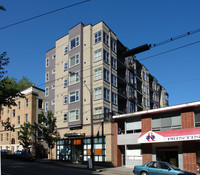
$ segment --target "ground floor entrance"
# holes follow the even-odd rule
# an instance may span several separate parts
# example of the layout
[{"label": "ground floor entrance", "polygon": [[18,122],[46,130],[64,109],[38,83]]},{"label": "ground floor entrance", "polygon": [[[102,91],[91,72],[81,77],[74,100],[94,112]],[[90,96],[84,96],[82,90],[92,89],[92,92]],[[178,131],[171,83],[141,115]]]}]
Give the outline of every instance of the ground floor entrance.
[{"label": "ground floor entrance", "polygon": [[178,167],[179,166],[178,163],[179,162],[178,159],[178,147],[157,147],[156,150],[156,159],[159,161],[163,161],[168,162]]}]

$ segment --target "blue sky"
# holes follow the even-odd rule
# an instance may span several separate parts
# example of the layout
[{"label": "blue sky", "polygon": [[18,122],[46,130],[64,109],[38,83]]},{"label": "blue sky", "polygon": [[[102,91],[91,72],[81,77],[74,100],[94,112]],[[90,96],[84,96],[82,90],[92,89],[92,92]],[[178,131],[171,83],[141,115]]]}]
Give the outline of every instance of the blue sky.
[{"label": "blue sky", "polygon": [[[108,25],[122,43],[130,49],[145,44],[157,43],[184,33],[195,30],[200,28],[200,13],[199,9],[200,5],[200,0],[169,0],[165,1],[159,0],[92,0],[88,2],[74,7],[20,24],[6,29],[0,30],[0,54],[5,50],[10,58],[10,63],[7,67],[9,77],[14,77],[20,80],[24,75],[32,81],[40,88],[44,88],[45,60],[45,52],[55,46],[55,40],[67,34],[69,29],[80,22],[87,24],[95,24],[102,20]],[[196,44],[175,51],[145,60],[141,62],[150,72],[166,89],[169,94],[170,105],[186,103],[200,100],[199,85],[200,87],[200,58],[200,44]],[[8,25],[31,17],[82,1],[74,0],[21,0],[15,1],[1,0],[0,5],[2,5],[8,10],[5,12],[0,11],[0,27]],[[136,55],[138,60],[145,58],[152,55],[200,40],[200,32],[176,41],[157,47],[153,48],[149,51]]]}]

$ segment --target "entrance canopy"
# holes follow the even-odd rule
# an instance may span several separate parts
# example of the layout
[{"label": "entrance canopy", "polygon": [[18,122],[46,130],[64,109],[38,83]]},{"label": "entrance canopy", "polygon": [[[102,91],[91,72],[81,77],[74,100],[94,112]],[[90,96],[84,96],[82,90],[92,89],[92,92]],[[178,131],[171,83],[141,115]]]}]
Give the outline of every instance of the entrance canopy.
[{"label": "entrance canopy", "polygon": [[158,131],[156,132],[150,131],[146,133],[142,133],[139,137],[138,139],[138,143],[149,143],[166,142],[183,141],[196,140],[200,140],[200,128],[189,128],[187,129],[170,130],[166,131]]}]

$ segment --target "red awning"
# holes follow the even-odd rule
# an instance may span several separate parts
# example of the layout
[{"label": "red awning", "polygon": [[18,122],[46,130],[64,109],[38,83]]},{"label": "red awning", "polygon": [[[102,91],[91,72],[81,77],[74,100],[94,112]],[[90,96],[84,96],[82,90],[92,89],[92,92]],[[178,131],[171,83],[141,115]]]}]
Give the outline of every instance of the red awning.
[{"label": "red awning", "polygon": [[150,131],[146,133],[143,133],[139,136],[138,141],[140,143],[147,143],[162,142],[179,141],[196,140],[200,140],[200,128],[189,128],[185,129],[171,130],[165,131],[161,131],[153,132],[155,131]]}]

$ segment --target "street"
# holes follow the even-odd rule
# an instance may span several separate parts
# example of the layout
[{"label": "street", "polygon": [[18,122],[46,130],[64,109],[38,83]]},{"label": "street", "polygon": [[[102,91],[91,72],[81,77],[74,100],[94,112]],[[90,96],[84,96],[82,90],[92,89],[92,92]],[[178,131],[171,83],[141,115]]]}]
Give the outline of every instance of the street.
[{"label": "street", "polygon": [[109,174],[111,175],[111,173],[99,172],[88,170],[76,168],[72,168],[59,166],[46,164],[42,163],[35,162],[23,161],[8,159],[2,159],[1,162],[1,171],[2,169],[1,175],[20,175],[24,174],[29,175],[42,175],[46,174],[51,175],[61,175],[65,174],[69,175],[82,174],[80,175],[99,174],[107,175]]}]

